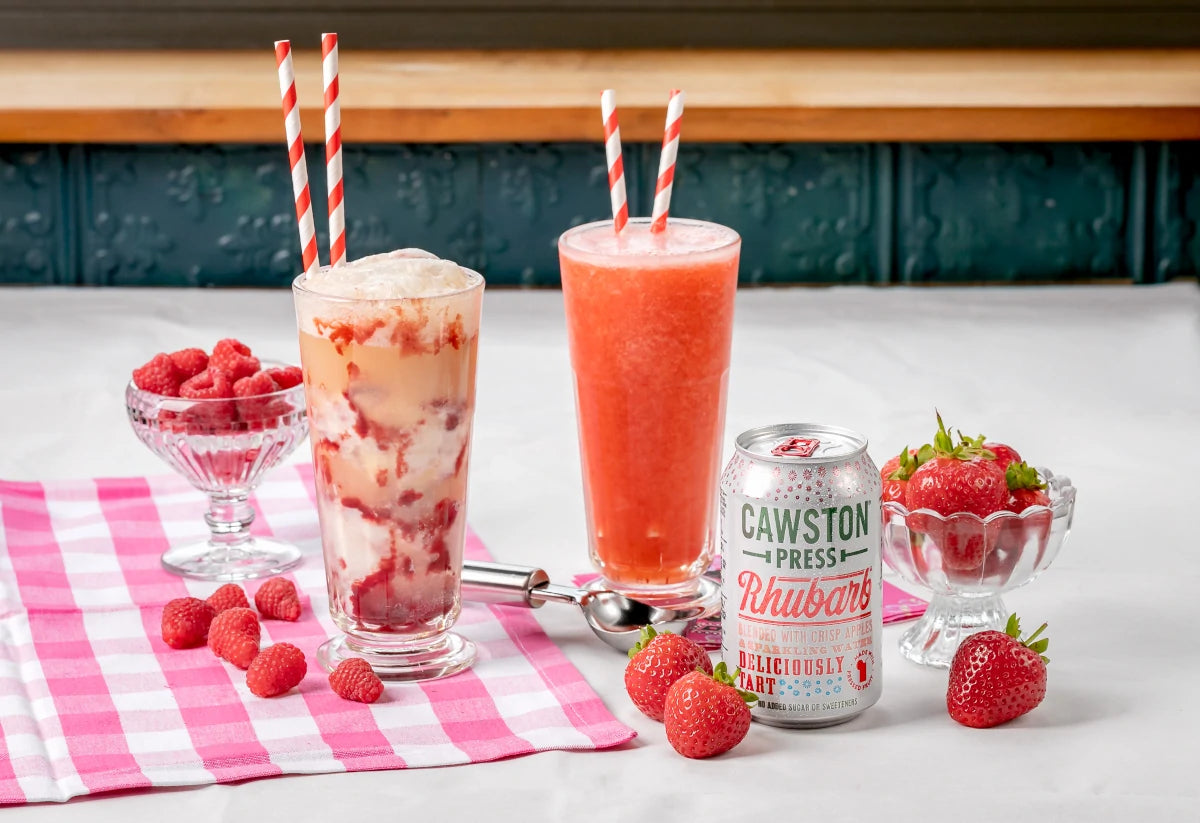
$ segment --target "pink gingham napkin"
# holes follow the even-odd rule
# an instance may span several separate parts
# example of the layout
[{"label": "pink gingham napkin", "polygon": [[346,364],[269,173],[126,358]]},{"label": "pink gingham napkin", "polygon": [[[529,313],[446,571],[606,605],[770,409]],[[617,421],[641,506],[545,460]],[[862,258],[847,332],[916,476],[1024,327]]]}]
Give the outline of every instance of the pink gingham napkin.
[{"label": "pink gingham napkin", "polygon": [[[470,672],[430,685],[389,685],[381,701],[369,707],[336,698],[312,655],[321,641],[335,632],[328,613],[309,466],[278,467],[257,492],[255,532],[296,542],[305,552],[305,562],[291,576],[301,590],[306,610],[298,623],[263,621],[263,644],[287,640],[308,653],[308,675],[296,691],[268,701],[249,695],[242,672],[218,660],[206,648],[172,651],[160,640],[161,604],[180,595],[207,596],[217,584],[186,581],[162,571],[158,557],[171,542],[204,536],[203,498],[177,477],[102,479],[47,483],[0,481],[0,803],[48,801],[120,789],[205,784],[274,775],[388,769],[472,763],[552,749],[596,750],[619,745],[636,734],[618,722],[526,610],[467,604],[457,626],[479,646],[479,660]],[[466,545],[469,557],[487,559],[487,550],[472,532]]]}]

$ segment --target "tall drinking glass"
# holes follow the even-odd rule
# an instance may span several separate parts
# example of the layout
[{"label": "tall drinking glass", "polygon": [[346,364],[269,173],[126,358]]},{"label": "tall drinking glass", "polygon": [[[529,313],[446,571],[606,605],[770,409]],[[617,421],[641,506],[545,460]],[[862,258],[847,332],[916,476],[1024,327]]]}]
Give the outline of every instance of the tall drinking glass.
[{"label": "tall drinking glass", "polygon": [[567,230],[558,242],[576,399],[590,554],[603,585],[648,602],[679,607],[703,606],[708,613],[719,606],[719,588],[703,576],[716,550],[716,513],[740,238],[731,228],[696,220],[670,219],[665,233],[651,234],[648,220],[632,219],[619,237],[608,220]]},{"label": "tall drinking glass", "polygon": [[466,523],[467,468],[474,407],[477,342],[484,282],[480,274],[406,250],[364,259],[293,282],[314,464],[317,501],[332,621],[345,633],[320,647],[317,658],[327,670],[349,656],[364,657],[385,680],[420,680],[451,675],[470,666],[475,656],[472,643],[449,630],[460,613],[460,582]]}]

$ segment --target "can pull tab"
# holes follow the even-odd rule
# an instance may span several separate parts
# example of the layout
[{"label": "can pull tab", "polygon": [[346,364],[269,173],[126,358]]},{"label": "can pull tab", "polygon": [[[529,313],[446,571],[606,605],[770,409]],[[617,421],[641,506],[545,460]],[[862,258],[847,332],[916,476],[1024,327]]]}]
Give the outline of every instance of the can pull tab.
[{"label": "can pull tab", "polygon": [[773,448],[770,454],[777,456],[811,457],[819,446],[821,442],[817,439],[792,437]]}]

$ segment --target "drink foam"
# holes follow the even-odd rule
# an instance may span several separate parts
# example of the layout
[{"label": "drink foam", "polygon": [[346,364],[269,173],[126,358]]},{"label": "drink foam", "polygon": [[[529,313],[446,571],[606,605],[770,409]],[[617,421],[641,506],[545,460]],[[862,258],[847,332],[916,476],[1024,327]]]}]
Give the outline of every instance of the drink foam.
[{"label": "drink foam", "polygon": [[670,221],[666,231],[658,234],[651,233],[649,220],[630,220],[619,236],[613,229],[611,222],[589,224],[570,231],[563,238],[562,245],[571,252],[606,257],[670,257],[714,252],[732,246],[739,238],[736,232],[721,225],[699,221]]},{"label": "drink foam", "polygon": [[394,251],[365,257],[337,267],[326,267],[302,281],[302,289],[324,296],[366,300],[383,300],[420,297],[436,297],[464,290],[479,281],[479,275],[421,249],[401,249]]}]

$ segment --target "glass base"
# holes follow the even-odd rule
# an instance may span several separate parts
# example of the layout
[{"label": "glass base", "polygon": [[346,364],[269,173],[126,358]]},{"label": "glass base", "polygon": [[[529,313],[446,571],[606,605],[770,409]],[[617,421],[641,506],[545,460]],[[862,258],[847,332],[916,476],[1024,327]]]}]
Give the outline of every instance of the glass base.
[{"label": "glass base", "polygon": [[331,671],[344,660],[357,656],[368,661],[377,675],[384,681],[403,682],[425,681],[452,676],[470,668],[476,659],[476,647],[471,641],[453,632],[447,632],[436,637],[407,643],[401,642],[390,646],[362,645],[346,635],[340,635],[327,641],[318,648],[317,660],[326,671]]},{"label": "glass base", "polygon": [[688,615],[691,620],[701,620],[719,614],[721,603],[721,591],[720,584],[707,576],[700,576],[695,582],[676,587],[631,587],[618,584],[601,577],[587,584],[583,588],[589,591],[614,591],[637,601],[663,609],[671,609]]},{"label": "glass base", "polygon": [[949,668],[960,643],[972,634],[987,630],[1003,631],[1008,613],[999,596],[965,597],[934,595],[923,616],[899,639],[899,650],[903,656],[918,664],[941,668]]},{"label": "glass base", "polygon": [[268,538],[250,538],[233,547],[223,546],[204,541],[171,548],[161,556],[162,566],[171,573],[194,579],[210,581],[237,581],[275,575],[296,567],[302,560],[300,549],[288,543]]}]

